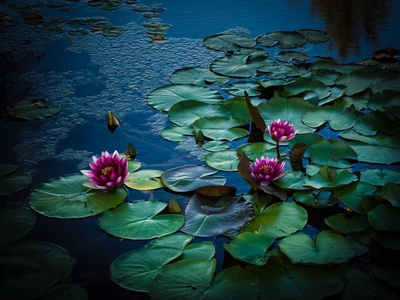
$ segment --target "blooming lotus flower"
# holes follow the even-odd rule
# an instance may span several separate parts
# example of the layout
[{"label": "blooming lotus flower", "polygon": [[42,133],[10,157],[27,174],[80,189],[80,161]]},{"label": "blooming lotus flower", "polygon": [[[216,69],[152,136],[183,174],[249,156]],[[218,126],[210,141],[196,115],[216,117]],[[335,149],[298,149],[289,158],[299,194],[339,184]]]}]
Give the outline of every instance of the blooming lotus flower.
[{"label": "blooming lotus flower", "polygon": [[106,151],[98,158],[93,155],[93,163],[88,163],[92,171],[86,170],[80,171],[92,181],[84,184],[85,186],[96,189],[100,189],[107,190],[112,188],[123,184],[129,175],[128,168],[128,162],[125,156],[121,158],[116,150],[112,156]]},{"label": "blooming lotus flower", "polygon": [[298,131],[293,130],[293,125],[292,125],[287,121],[283,122],[279,119],[271,122],[271,125],[268,125],[268,130],[272,139],[276,142],[286,142],[290,140],[295,136]]},{"label": "blooming lotus flower", "polygon": [[263,155],[260,161],[257,157],[253,166],[250,166],[251,176],[252,174],[253,178],[259,181],[261,185],[268,185],[272,181],[282,177],[287,173],[283,173],[283,171],[285,166],[285,162],[283,161],[279,163],[277,158],[270,159],[267,155],[264,159]]}]

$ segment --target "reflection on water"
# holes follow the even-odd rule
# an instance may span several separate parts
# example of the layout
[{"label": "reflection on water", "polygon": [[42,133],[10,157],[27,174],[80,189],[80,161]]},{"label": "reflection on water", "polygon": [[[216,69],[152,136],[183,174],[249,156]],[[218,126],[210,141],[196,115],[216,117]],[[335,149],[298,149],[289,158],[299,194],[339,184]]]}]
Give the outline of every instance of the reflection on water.
[{"label": "reflection on water", "polygon": [[332,41],[327,44],[330,51],[337,47],[340,58],[341,57],[343,61],[354,53],[358,53],[363,42],[377,50],[381,37],[381,32],[389,26],[389,21],[391,10],[393,5],[391,0],[371,0],[367,1],[361,0],[310,0],[310,13],[311,17],[323,20],[325,24],[325,30],[329,32],[332,37]]}]

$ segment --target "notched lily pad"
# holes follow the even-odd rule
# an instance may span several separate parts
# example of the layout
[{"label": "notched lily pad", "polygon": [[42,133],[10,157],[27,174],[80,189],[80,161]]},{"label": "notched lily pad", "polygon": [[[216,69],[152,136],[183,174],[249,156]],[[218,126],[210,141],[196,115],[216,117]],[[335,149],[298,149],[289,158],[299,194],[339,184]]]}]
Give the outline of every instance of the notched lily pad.
[{"label": "notched lily pad", "polygon": [[104,36],[113,37],[117,37],[121,35],[124,31],[125,30],[124,27],[120,26],[116,26],[112,27],[111,26],[106,28],[102,31],[102,33]]},{"label": "notched lily pad", "polygon": [[124,183],[127,187],[138,190],[152,190],[156,189],[161,188],[164,186],[160,178],[163,172],[162,171],[154,170],[142,170],[130,174]]},{"label": "notched lily pad", "polygon": [[248,123],[246,121],[234,118],[220,117],[210,117],[197,120],[192,124],[196,132],[200,131],[207,137],[214,140],[226,140],[230,141],[242,138],[248,135],[248,129],[242,128],[248,126]]},{"label": "notched lily pad", "polygon": [[184,136],[187,135],[193,135],[195,134],[194,130],[192,126],[168,126],[164,128],[161,131],[160,135],[165,139],[172,141],[184,141]]},{"label": "notched lily pad", "polygon": [[236,150],[226,150],[224,151],[211,152],[205,156],[204,160],[209,166],[222,171],[237,171],[237,166],[240,160],[240,156],[238,154]]},{"label": "notched lily pad", "polygon": [[318,43],[322,43],[328,41],[330,38],[329,34],[326,32],[321,30],[305,29],[294,30],[300,33],[306,38],[308,42],[315,44]]},{"label": "notched lily pad", "polygon": [[348,129],[352,127],[356,121],[356,116],[354,112],[344,107],[338,107],[329,105],[317,107],[305,113],[302,117],[302,122],[308,126],[316,128],[321,126],[327,122],[333,130],[343,130]]},{"label": "notched lily pad", "polygon": [[34,120],[41,119],[52,116],[58,113],[60,110],[59,106],[48,106],[42,105],[42,100],[37,101],[32,103],[26,101],[22,101],[15,104],[12,104],[7,107],[7,111],[9,115],[15,118],[25,120]]},{"label": "notched lily pad", "polygon": [[208,48],[214,50],[227,52],[228,51],[234,51],[238,50],[242,47],[243,48],[251,48],[256,45],[256,41],[249,37],[241,35],[231,34],[218,34],[206,37],[203,41],[203,44]]},{"label": "notched lily pad", "polygon": [[347,159],[353,160],[357,160],[357,153],[350,147],[345,143],[341,141],[334,139],[325,139],[315,143],[311,146],[309,150],[311,159],[314,163],[322,165],[326,164],[331,167],[338,168],[343,168],[343,169],[351,167],[352,165]]},{"label": "notched lily pad", "polygon": [[324,219],[325,224],[326,224],[333,229],[343,233],[346,234],[357,232],[361,232],[366,230],[370,227],[368,221],[363,217],[356,215],[349,218],[342,214],[336,214],[338,215],[333,215],[328,217]]},{"label": "notched lily pad", "polygon": [[334,195],[332,191],[328,190],[328,191],[311,192],[308,190],[304,191],[298,191],[293,194],[294,197],[296,201],[301,203],[307,206],[316,207],[327,207],[332,206],[338,203],[338,201]]},{"label": "notched lily pad", "polygon": [[283,49],[287,48],[287,49],[300,47],[306,43],[305,36],[298,32],[292,31],[275,31],[277,32],[268,33],[260,36],[256,38],[256,42],[261,46],[270,47],[277,45]]},{"label": "notched lily pad", "polygon": [[218,75],[212,72],[208,69],[199,67],[189,67],[174,71],[171,75],[169,79],[174,84],[193,84],[203,86],[205,87],[208,84],[223,85],[229,81],[229,77]]},{"label": "notched lily pad", "polygon": [[388,182],[397,183],[395,184],[400,184],[400,172],[394,169],[388,169],[390,168],[385,169],[382,171],[378,169],[374,168],[370,169],[365,169],[361,171],[361,174],[360,181],[366,182],[376,186],[383,186]]},{"label": "notched lily pad", "polygon": [[310,57],[306,54],[301,52],[295,51],[281,51],[275,57],[278,61],[286,63],[292,62],[293,60],[301,62],[307,61],[309,58]]},{"label": "notched lily pad", "polygon": [[342,186],[347,185],[354,181],[358,180],[357,176],[352,173],[346,169],[338,173],[326,165],[320,169],[315,175],[311,176],[305,184],[304,187],[321,191]]}]

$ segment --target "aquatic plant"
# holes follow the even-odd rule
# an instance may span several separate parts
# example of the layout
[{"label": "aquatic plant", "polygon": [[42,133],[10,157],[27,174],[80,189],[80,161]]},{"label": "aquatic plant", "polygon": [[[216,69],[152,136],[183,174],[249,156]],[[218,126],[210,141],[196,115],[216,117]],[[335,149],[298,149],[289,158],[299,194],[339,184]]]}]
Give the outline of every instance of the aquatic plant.
[{"label": "aquatic plant", "polygon": [[84,170],[80,171],[89,178],[91,182],[83,184],[90,188],[108,190],[114,187],[122,185],[129,176],[128,167],[128,163],[126,157],[119,158],[118,151],[115,151],[112,156],[106,151],[98,158],[93,155],[93,163],[88,163],[92,171]]},{"label": "aquatic plant", "polygon": [[276,142],[277,155],[278,159],[280,157],[279,148],[279,143],[282,142],[286,142],[294,138],[296,134],[299,131],[295,131],[292,125],[287,121],[284,122],[279,119],[271,122],[271,125],[268,125],[268,130],[272,139]]},{"label": "aquatic plant", "polygon": [[267,155],[266,157],[262,156],[260,161],[257,157],[254,163],[254,167],[250,166],[251,173],[254,178],[259,181],[263,185],[268,185],[272,181],[280,178],[285,175],[283,172],[285,165],[285,161],[279,162],[277,158],[270,159]]}]

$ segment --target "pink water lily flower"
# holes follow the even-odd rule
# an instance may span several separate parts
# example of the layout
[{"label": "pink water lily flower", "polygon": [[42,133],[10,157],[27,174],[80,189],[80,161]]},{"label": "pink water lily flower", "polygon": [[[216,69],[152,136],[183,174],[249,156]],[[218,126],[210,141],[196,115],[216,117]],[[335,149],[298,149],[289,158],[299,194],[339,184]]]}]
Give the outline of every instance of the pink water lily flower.
[{"label": "pink water lily flower", "polygon": [[260,161],[257,157],[254,163],[254,167],[250,165],[251,176],[252,174],[253,178],[260,182],[261,185],[268,185],[272,181],[282,177],[287,173],[283,173],[285,165],[285,160],[279,163],[277,158],[270,159],[267,155],[266,157],[262,156]]},{"label": "pink water lily flower", "polygon": [[272,139],[276,142],[286,142],[290,140],[295,136],[298,131],[295,131],[292,125],[287,121],[283,122],[279,119],[271,122],[271,125],[268,125],[268,130]]},{"label": "pink water lily flower", "polygon": [[128,168],[128,162],[125,156],[121,158],[116,150],[112,156],[106,151],[98,158],[93,155],[93,163],[89,163],[91,170],[85,170],[80,171],[89,178],[91,182],[83,184],[90,188],[108,190],[112,188],[123,184],[129,175]]}]

